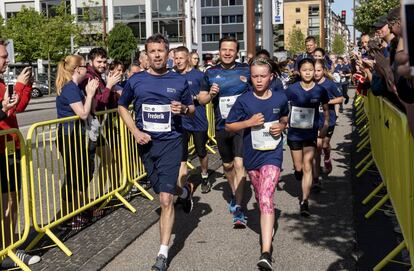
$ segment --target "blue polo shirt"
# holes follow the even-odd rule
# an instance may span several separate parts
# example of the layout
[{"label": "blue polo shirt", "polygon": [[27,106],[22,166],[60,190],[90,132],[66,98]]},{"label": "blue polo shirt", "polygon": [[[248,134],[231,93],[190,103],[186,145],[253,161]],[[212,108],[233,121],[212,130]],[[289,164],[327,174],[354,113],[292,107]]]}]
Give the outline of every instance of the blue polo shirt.
[{"label": "blue polo shirt", "polygon": [[[332,81],[326,78],[325,78],[324,82],[318,85],[320,86],[326,90],[329,98],[329,100],[335,99],[335,98],[343,96],[341,91],[338,88],[337,84],[336,84]],[[329,126],[335,126],[337,117],[336,114],[335,110],[335,106],[334,104],[330,104],[328,105],[329,109]],[[323,125],[324,121],[324,117],[323,112],[320,112],[320,116],[319,125],[320,129]]]},{"label": "blue polo shirt", "polygon": [[124,88],[122,95],[117,103],[126,108],[134,101],[135,119],[136,125],[140,130],[149,134],[152,139],[167,140],[180,137],[182,133],[182,115],[173,115],[168,108],[172,101],[178,101],[187,106],[192,104],[192,100],[187,81],[184,77],[173,71],[169,71],[162,75],[152,75],[146,71],[142,71],[131,76],[128,80]]},{"label": "blue polo shirt", "polygon": [[308,90],[303,89],[299,81],[289,86],[286,92],[286,94],[290,103],[291,110],[289,120],[288,139],[292,141],[300,141],[313,140],[317,138],[319,123],[319,107],[329,102],[328,92],[320,86],[316,84],[312,89]]},{"label": "blue polo shirt", "polygon": [[200,105],[194,98],[199,94],[204,77],[204,73],[196,69],[192,69],[192,70],[184,74],[182,74],[186,79],[188,83],[190,92],[193,100],[195,103],[195,112],[193,116],[183,116],[183,126],[185,130],[192,131],[208,131],[208,123],[206,115],[206,109],[204,105]]},{"label": "blue polo shirt", "polygon": [[248,91],[250,83],[250,69],[248,65],[244,63],[240,63],[236,62],[234,68],[230,69],[225,69],[219,64],[207,70],[204,77],[202,88],[203,91],[209,91],[214,82],[219,85],[220,90],[217,96],[212,101],[214,106],[216,125],[216,130],[225,130],[225,120],[237,96],[242,94],[247,91]]},{"label": "blue polo shirt", "polygon": [[[57,96],[56,101],[57,117],[62,118],[76,116],[76,113],[72,109],[70,105],[75,103],[80,102],[84,103],[85,97],[83,92],[75,82],[70,81],[64,85],[59,96]],[[67,122],[62,124],[64,128],[64,134],[68,134],[72,131],[74,126],[74,122]]]},{"label": "blue polo shirt", "polygon": [[[278,121],[281,117],[288,116],[289,112],[288,101],[284,92],[278,91],[272,91],[272,96],[265,100],[259,99],[254,95],[253,91],[249,91],[240,96],[236,101],[232,108],[226,121],[228,123],[243,121],[249,119],[256,113],[262,113],[265,119],[265,123],[276,121]],[[252,128],[244,129],[243,139],[244,137],[243,148],[244,148],[243,159],[244,164],[247,170],[251,170],[258,169],[265,165],[275,165],[281,168],[283,160],[283,140],[280,141],[275,149],[271,150],[258,150],[253,147],[252,134]]]}]

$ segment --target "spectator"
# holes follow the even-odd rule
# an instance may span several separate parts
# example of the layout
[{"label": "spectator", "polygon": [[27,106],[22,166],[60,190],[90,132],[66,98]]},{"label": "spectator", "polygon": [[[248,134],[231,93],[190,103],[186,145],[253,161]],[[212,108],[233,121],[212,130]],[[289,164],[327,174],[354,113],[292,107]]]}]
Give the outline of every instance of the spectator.
[{"label": "spectator", "polygon": [[[85,135],[85,129],[80,121],[62,123],[58,128],[57,147],[65,162],[65,170],[66,174],[65,183],[62,187],[62,193],[63,206],[61,213],[64,215],[73,211],[72,206],[76,209],[82,206],[76,206],[82,197],[82,189],[87,190],[88,184],[93,174],[93,168],[88,163],[84,141]],[[56,104],[57,114],[58,118],[62,118],[74,116],[79,116],[81,120],[87,120],[91,110],[94,95],[99,85],[99,81],[96,77],[89,80],[85,87],[86,96],[79,86],[86,76],[87,72],[87,67],[82,56],[76,55],[69,55],[58,63],[56,82],[56,89],[57,93]],[[71,224],[73,230],[78,230],[87,224],[88,219],[81,215],[77,215],[72,219]],[[83,161],[82,165],[79,161]]]},{"label": "spectator", "polygon": [[172,69],[175,65],[174,60],[175,53],[175,49],[173,48],[169,50],[167,62],[167,67],[168,69]]},{"label": "spectator", "polygon": [[125,67],[123,63],[121,61],[115,60],[109,65],[109,73],[112,77],[112,74],[120,74],[121,76],[121,81],[119,82],[113,87],[116,92],[118,95],[119,96],[122,94],[123,84],[124,86],[125,82],[123,79],[125,71]]},{"label": "spectator", "polygon": [[[137,73],[141,71],[141,68],[139,64],[140,63],[134,62],[132,63],[131,63],[127,70],[127,74],[126,75],[128,80],[133,74]],[[123,82],[126,83],[126,81]]]},{"label": "spectator", "polygon": [[140,51],[139,56],[139,66],[141,70],[142,71],[147,70],[149,67],[148,56],[145,50],[141,50],[143,51]]},{"label": "spectator", "polygon": [[[18,210],[19,202],[18,202],[21,186],[20,157],[20,143],[16,134],[11,134],[6,136],[0,136],[0,176],[2,199],[2,224],[3,231],[1,234],[5,239],[1,241],[2,249],[6,248],[19,239],[19,235],[14,232],[14,228],[17,224]],[[26,66],[20,74],[14,87],[14,94],[12,97],[15,101],[11,104],[9,99],[6,86],[2,78],[0,81],[0,100],[2,100],[2,116],[0,122],[0,130],[5,130],[13,128],[18,128],[16,113],[24,111],[29,102],[32,88],[31,83],[31,68]],[[8,57],[8,53],[6,49],[6,42],[0,39],[0,76],[5,73],[9,62]],[[32,256],[21,250],[19,250],[14,254],[27,265],[31,265],[40,261],[40,256]],[[7,269],[17,267],[17,264],[8,257],[1,262],[1,269]],[[14,142],[15,151],[15,160],[12,154],[6,155],[6,142]],[[11,226],[13,229],[11,232]]]},{"label": "spectator", "polygon": [[206,54],[205,56],[203,70],[204,72],[210,68],[214,65],[213,62],[213,56],[210,54]]},{"label": "spectator", "polygon": [[190,62],[193,68],[197,70],[200,70],[200,68],[199,64],[200,60],[199,56],[197,52],[192,52],[190,55],[190,60],[191,60]]}]

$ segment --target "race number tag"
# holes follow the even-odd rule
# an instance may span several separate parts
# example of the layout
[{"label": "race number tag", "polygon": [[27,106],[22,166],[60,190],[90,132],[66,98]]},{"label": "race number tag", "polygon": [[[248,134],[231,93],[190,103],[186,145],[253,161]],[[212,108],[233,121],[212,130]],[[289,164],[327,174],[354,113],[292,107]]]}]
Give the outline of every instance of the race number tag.
[{"label": "race number tag", "polygon": [[292,106],[290,120],[290,127],[294,128],[305,129],[309,129],[313,128],[313,125],[315,113],[315,109],[313,108],[304,108],[300,107]]},{"label": "race number tag", "polygon": [[225,119],[227,118],[230,111],[236,100],[240,95],[236,95],[232,96],[220,97],[219,102],[219,107],[221,115],[222,118]]},{"label": "race number tag", "polygon": [[319,107],[319,113],[323,113],[323,106],[321,104]]},{"label": "race number tag", "polygon": [[252,127],[251,130],[251,136],[253,149],[263,151],[272,150],[276,149],[276,148],[280,142],[282,137],[280,135],[276,137],[272,136],[269,131],[271,126],[274,124],[280,122],[278,121],[274,121],[272,122],[267,122],[262,125],[263,126],[256,127]]},{"label": "race number tag", "polygon": [[171,109],[170,105],[154,105],[142,104],[142,110],[143,130],[150,132],[171,132]]}]

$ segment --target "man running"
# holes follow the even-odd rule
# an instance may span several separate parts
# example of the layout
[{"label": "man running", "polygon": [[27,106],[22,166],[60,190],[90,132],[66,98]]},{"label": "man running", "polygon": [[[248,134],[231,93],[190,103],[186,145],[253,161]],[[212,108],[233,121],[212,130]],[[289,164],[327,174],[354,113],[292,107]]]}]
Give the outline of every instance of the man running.
[{"label": "man running", "polygon": [[208,129],[208,123],[206,115],[206,110],[205,106],[198,103],[198,96],[204,76],[202,72],[194,68],[193,67],[190,62],[190,54],[188,49],[183,46],[175,48],[175,56],[174,60],[175,64],[175,71],[179,73],[185,77],[189,85],[189,89],[195,106],[195,114],[191,117],[183,117],[183,126],[184,130],[183,135],[183,155],[181,163],[179,178],[179,185],[182,186],[185,182],[188,172],[187,166],[188,154],[188,144],[191,134],[193,137],[196,153],[200,161],[202,184],[201,182],[201,193],[208,193],[211,189],[211,184],[208,179],[208,159],[206,147],[206,143],[208,139],[207,131]]},{"label": "man running", "polygon": [[[182,76],[166,68],[169,45],[168,41],[162,34],[154,34],[146,40],[145,46],[150,66],[148,70],[135,74],[129,79],[119,100],[118,112],[139,145],[139,154],[143,162],[153,189],[159,196],[161,208],[160,227],[160,249],[152,270],[161,271],[167,270],[168,247],[174,222],[174,211],[173,200],[174,194],[187,201],[183,205],[184,212],[190,212],[192,208],[192,189],[190,185],[186,185],[182,189],[176,186],[179,171],[182,152],[182,115],[191,114],[195,111],[186,79]],[[134,100],[135,122],[128,110],[128,106]]]},{"label": "man running", "polygon": [[202,104],[206,104],[212,101],[214,106],[216,125],[216,136],[218,148],[223,164],[223,169],[232,191],[231,199],[229,205],[229,210],[233,215],[233,223],[236,228],[244,228],[246,224],[246,219],[241,206],[243,194],[243,181],[245,174],[242,155],[243,151],[243,132],[229,132],[225,130],[225,121],[230,111],[238,96],[246,92],[249,87],[250,73],[248,64],[235,63],[239,49],[238,41],[233,37],[223,37],[219,43],[219,54],[221,63],[207,70],[205,76],[204,83],[199,95],[198,101]]}]

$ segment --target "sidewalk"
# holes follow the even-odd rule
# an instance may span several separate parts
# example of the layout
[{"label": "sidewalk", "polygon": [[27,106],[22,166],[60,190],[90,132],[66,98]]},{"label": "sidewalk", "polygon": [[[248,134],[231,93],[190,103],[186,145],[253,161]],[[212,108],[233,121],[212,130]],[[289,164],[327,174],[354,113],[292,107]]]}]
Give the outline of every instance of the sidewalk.
[{"label": "sidewalk", "polygon": [[[298,196],[300,192],[300,183],[294,179],[289,149],[285,145],[283,173],[280,183],[281,189],[274,194],[277,211],[277,229],[273,244],[274,248],[274,270],[355,270],[355,260],[351,257],[354,246],[354,236],[351,187],[351,134],[352,130],[351,117],[351,106],[348,105],[339,119],[332,142],[333,171],[324,183],[324,192],[312,196],[310,203],[311,218],[303,218],[298,213]],[[246,183],[245,199],[247,204],[248,226],[245,230],[232,230],[231,216],[227,211],[229,188],[228,183],[218,174],[211,193],[204,195],[196,190],[195,197],[195,206],[193,212],[188,215],[176,208],[176,219],[169,253],[170,265],[169,270],[257,270],[256,263],[260,255],[259,236],[260,229],[259,215],[250,183]],[[150,228],[107,265],[103,270],[149,270],[154,261],[159,248],[158,223]]]}]

